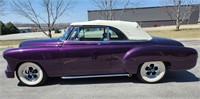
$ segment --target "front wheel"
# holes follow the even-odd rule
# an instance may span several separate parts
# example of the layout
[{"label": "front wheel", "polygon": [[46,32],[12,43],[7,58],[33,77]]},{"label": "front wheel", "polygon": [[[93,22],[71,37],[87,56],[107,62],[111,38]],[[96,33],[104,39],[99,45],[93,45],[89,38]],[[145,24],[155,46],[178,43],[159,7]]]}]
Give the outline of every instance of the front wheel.
[{"label": "front wheel", "polygon": [[161,61],[153,61],[151,62],[146,62],[142,65],[138,71],[137,76],[142,82],[153,83],[160,81],[165,75],[166,73],[166,68],[163,62]]},{"label": "front wheel", "polygon": [[35,86],[40,85],[45,82],[46,78],[47,77],[45,73],[41,68],[41,67],[34,63],[28,62],[26,63],[21,64],[17,70],[16,75],[17,73],[17,79],[18,77],[19,81],[26,85],[31,86]]}]

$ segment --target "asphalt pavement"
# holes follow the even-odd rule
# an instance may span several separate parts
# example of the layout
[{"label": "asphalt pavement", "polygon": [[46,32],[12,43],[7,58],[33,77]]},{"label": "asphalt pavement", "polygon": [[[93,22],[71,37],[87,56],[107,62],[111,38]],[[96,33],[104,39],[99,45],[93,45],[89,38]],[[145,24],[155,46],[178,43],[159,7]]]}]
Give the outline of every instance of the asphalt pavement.
[{"label": "asphalt pavement", "polygon": [[[188,71],[168,72],[166,76],[161,83],[153,84],[148,84],[140,83],[138,79],[135,76],[131,78],[125,77],[120,77],[98,78],[83,79],[67,80],[63,80],[59,78],[50,78],[45,85],[37,87],[29,87],[21,85],[17,79],[18,78],[10,79],[6,78],[4,71],[6,68],[7,63],[2,56],[2,52],[7,49],[0,49],[0,99],[135,99],[137,98],[142,99],[144,98],[153,99],[199,99],[200,97],[200,57],[198,60],[196,67]],[[182,41],[183,44],[187,46],[192,47],[198,50],[200,55],[200,40],[188,40],[186,41]]]}]

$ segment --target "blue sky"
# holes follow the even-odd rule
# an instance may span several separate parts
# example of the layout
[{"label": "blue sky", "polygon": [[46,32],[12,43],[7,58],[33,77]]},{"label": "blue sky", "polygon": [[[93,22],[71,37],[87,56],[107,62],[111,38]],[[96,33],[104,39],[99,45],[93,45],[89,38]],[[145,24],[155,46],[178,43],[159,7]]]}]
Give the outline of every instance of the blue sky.
[{"label": "blue sky", "polygon": [[[65,15],[60,18],[57,22],[58,23],[65,23],[72,22],[83,21],[87,21],[88,19],[87,10],[90,10],[97,9],[94,5],[94,3],[89,0],[77,0],[77,4],[76,5],[72,10],[68,12],[69,14],[70,15]],[[3,16],[0,16],[0,20],[4,22],[5,23],[9,22],[18,23],[33,23],[24,17],[16,14],[10,10],[9,10],[5,12],[7,13],[7,14]],[[144,7],[159,6],[160,4],[160,0],[135,0],[138,1],[144,1],[138,6],[140,7]],[[39,8],[39,4],[39,0],[32,0],[33,3],[36,8]],[[43,12],[41,11],[40,11],[41,13]],[[37,9],[39,10],[41,9]],[[8,6],[9,8],[9,5]]]}]

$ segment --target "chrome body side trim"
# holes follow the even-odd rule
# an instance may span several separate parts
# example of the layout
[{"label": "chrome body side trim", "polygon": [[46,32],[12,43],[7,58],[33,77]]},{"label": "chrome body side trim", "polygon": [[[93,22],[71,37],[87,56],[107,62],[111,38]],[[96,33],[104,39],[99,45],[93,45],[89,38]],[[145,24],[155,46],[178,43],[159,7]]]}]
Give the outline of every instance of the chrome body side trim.
[{"label": "chrome body side trim", "polygon": [[105,75],[107,74],[103,75],[88,75],[74,76],[64,76],[60,78],[65,79],[73,79],[86,78],[91,78],[104,77],[115,77],[126,76],[131,77],[131,75],[129,74],[111,74]]}]

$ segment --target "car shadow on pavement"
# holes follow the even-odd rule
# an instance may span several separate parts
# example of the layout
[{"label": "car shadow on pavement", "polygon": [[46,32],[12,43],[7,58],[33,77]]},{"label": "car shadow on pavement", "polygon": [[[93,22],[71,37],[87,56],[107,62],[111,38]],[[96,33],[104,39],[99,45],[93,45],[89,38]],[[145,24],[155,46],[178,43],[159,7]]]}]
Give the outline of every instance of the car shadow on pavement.
[{"label": "car shadow on pavement", "polygon": [[162,81],[163,83],[168,82],[195,82],[200,81],[200,78],[197,77],[192,73],[188,71],[168,71],[165,77]]},{"label": "car shadow on pavement", "polygon": [[[64,80],[60,78],[49,78],[44,85],[41,86],[58,85],[56,84],[63,85],[76,85],[93,84],[101,84],[118,83],[138,83],[143,84],[137,79],[136,75],[132,75],[134,76],[130,78],[128,77],[113,77],[97,78],[92,78],[76,79],[72,79]],[[200,81],[200,79],[190,72],[186,71],[169,71],[164,78],[160,83],[177,82],[195,82]],[[20,82],[18,85],[19,86],[23,86]]]},{"label": "car shadow on pavement", "polygon": [[53,85],[51,84],[55,85],[53,84],[68,85],[76,85],[91,84],[102,84],[117,83],[129,83],[134,82],[138,82],[140,81],[135,78],[131,79],[133,78],[125,77],[103,77],[101,78],[91,78],[75,79],[64,79],[66,80],[59,78],[51,78],[43,85]]}]

